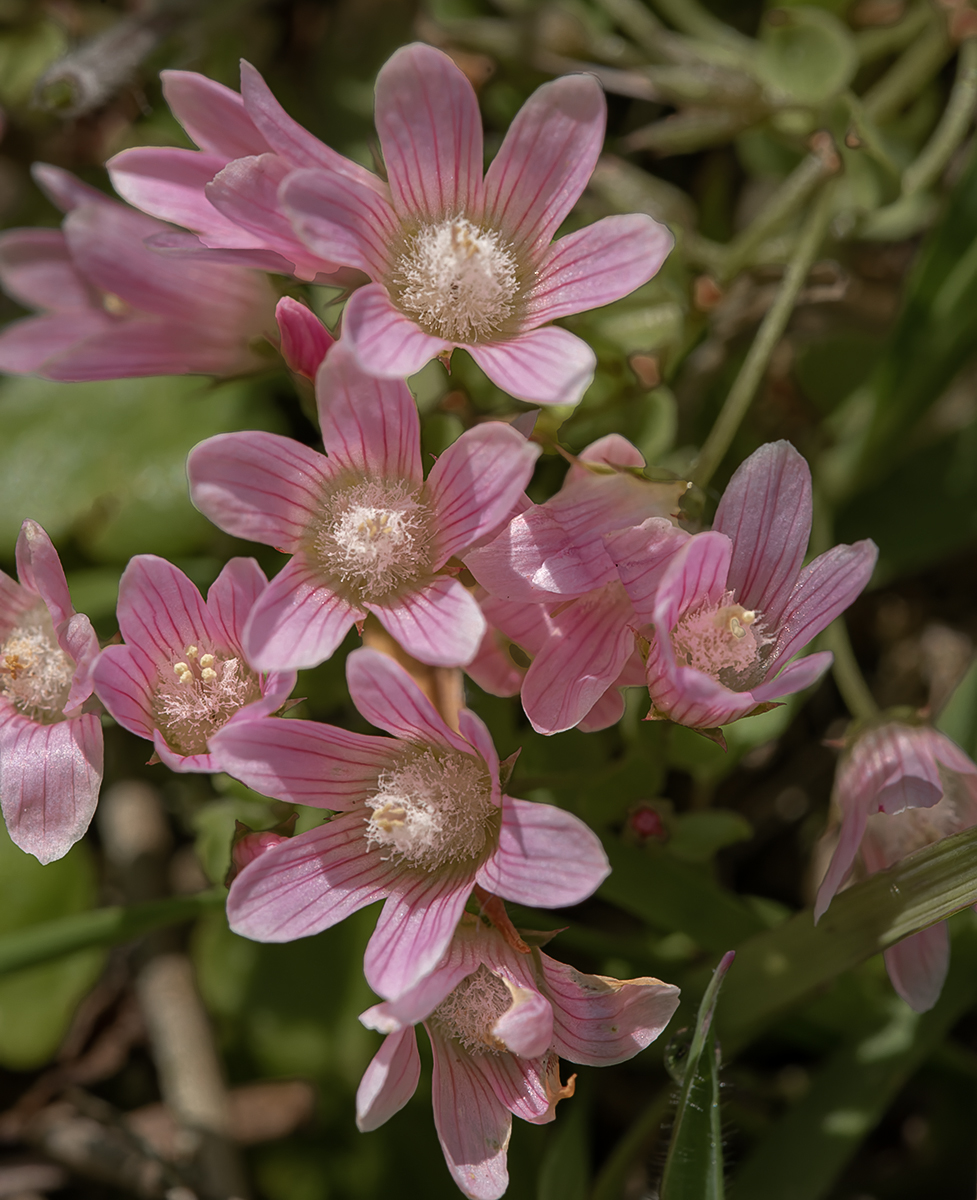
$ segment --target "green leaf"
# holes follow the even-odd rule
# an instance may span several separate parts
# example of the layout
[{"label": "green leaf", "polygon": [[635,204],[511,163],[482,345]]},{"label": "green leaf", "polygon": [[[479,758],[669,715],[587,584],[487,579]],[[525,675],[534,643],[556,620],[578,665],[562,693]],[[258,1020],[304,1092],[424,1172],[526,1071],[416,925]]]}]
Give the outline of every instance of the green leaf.
[{"label": "green leaf", "polygon": [[743,816],[730,810],[718,809],[709,809],[678,815],[673,822],[673,832],[667,844],[669,853],[680,860],[691,863],[704,863],[710,861],[719,850],[726,846],[749,840],[754,836],[752,826]]},{"label": "green leaf", "polygon": [[936,727],[955,742],[969,755],[973,758],[977,755],[977,660],[975,660],[953,692],[935,723]]},{"label": "green leaf", "polygon": [[[103,956],[100,952],[84,951],[44,965],[21,970],[0,980],[0,1064],[19,1070],[35,1068],[50,1059],[64,1035],[78,1002],[93,984],[102,967]],[[30,944],[38,922],[76,919],[68,915],[81,913],[94,903],[97,886],[93,861],[86,845],[77,844],[67,856],[45,867],[14,845],[0,822],[0,947],[18,941]],[[27,961],[44,962],[43,958],[34,958]]]},{"label": "green leaf", "polygon": [[764,21],[761,33],[762,42],[758,64],[759,78],[771,91],[799,104],[819,105],[841,92],[850,83],[858,64],[857,50],[851,33],[836,16],[819,8],[799,7],[777,10]]}]

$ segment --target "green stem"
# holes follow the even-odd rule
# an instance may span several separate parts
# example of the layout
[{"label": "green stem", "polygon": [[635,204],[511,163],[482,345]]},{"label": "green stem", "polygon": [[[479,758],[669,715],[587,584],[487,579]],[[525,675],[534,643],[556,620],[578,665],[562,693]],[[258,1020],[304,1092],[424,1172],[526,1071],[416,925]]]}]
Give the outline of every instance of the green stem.
[{"label": "green stem", "polygon": [[863,97],[864,112],[872,120],[881,124],[897,115],[903,106],[919,94],[925,84],[936,75],[953,50],[942,20],[928,28],[905,52],[881,79]]},{"label": "green stem", "polygon": [[902,182],[903,195],[910,195],[926,189],[935,182],[966,135],[977,103],[977,40],[969,39],[962,44],[959,54],[956,79],[947,106],[935,131],[918,157],[905,171]]},{"label": "green stem", "polygon": [[839,691],[852,716],[859,720],[871,720],[879,716],[880,710],[861,672],[853,651],[844,618],[840,615],[828,628],[822,636],[824,644],[834,653],[833,675]]},{"label": "green stem", "polygon": [[860,60],[863,65],[877,60],[889,54],[901,51],[918,37],[933,19],[933,13],[928,3],[924,0],[904,16],[902,20],[891,26],[860,31],[853,36]]},{"label": "green stem", "polygon": [[673,1088],[671,1083],[663,1089],[630,1126],[625,1134],[615,1146],[595,1181],[590,1200],[621,1200],[625,1193],[626,1184],[635,1160],[651,1141],[658,1131],[673,1105]]},{"label": "green stem", "polygon": [[735,47],[752,55],[755,43],[716,17],[696,0],[654,0],[655,7],[675,28],[691,37]]},{"label": "green stem", "polygon": [[84,949],[126,942],[158,928],[191,920],[210,910],[223,907],[227,892],[221,888],[188,896],[175,897],[128,906],[107,907],[45,922],[12,932],[0,937],[0,976],[47,962]]},{"label": "green stem", "polygon": [[831,216],[832,188],[825,187],[815,202],[802,228],[793,254],[778,292],[760,327],[738,375],[704,444],[692,472],[692,481],[704,489],[724,457],[751,403],[768,365],[774,349],[785,329],[799,293],[822,242]]}]

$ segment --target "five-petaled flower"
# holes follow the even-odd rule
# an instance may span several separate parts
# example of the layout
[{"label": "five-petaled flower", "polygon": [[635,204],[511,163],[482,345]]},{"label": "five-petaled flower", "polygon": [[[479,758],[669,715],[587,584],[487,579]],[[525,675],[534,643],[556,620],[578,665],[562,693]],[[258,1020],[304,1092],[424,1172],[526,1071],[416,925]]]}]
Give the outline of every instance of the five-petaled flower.
[{"label": "five-petaled flower", "polygon": [[262,941],[285,941],[319,932],[373,901],[387,898],[365,957],[366,979],[377,993],[391,1000],[402,996],[439,963],[474,887],[515,902],[548,908],[577,904],[593,892],[609,871],[598,837],[574,815],[553,806],[511,798],[501,793],[498,758],[486,726],[470,711],[462,708],[457,731],[448,726],[404,669],[380,652],[366,648],[353,651],[347,660],[347,681],[353,702],[364,717],[394,738],[362,735],[324,724],[294,720],[233,722],[212,737],[212,747],[227,771],[269,797],[339,811],[331,821],[272,847],[242,869],[230,887],[227,916],[234,931]]}]

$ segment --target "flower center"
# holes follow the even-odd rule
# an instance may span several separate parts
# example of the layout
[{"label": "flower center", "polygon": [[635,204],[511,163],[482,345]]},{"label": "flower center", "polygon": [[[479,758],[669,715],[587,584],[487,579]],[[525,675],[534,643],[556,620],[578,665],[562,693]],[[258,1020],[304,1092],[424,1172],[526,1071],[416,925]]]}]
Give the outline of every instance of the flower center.
[{"label": "flower center", "polygon": [[512,1006],[512,995],[504,982],[481,963],[477,970],[464,978],[436,1009],[430,1019],[443,1034],[456,1040],[472,1055],[481,1055],[487,1053],[498,1054],[506,1049],[504,1043],[493,1035],[492,1029],[498,1020]]},{"label": "flower center", "polygon": [[519,291],[518,261],[511,245],[497,231],[484,229],[461,215],[425,226],[407,237],[403,251],[394,263],[389,285],[395,302],[428,333],[456,343],[475,343],[492,339],[513,316]]},{"label": "flower center", "polygon": [[197,646],[191,645],[186,648],[184,659],[172,663],[172,675],[162,674],[158,682],[155,705],[157,724],[166,741],[175,751],[186,756],[206,753],[209,736],[225,724],[236,711],[260,698],[261,692],[257,676],[241,659],[207,652],[201,654]]},{"label": "flower center", "polygon": [[371,814],[367,821],[366,841],[381,846],[385,855],[427,871],[449,864],[471,862],[482,854],[498,820],[498,810],[492,802],[490,780],[484,762],[470,755],[454,752],[439,754],[425,748],[405,757],[397,768],[380,774],[377,793],[365,802]]},{"label": "flower center", "polygon": [[763,634],[759,614],[733,602],[732,593],[725,595],[723,604],[702,607],[684,615],[671,633],[672,644],[679,665],[687,665],[708,675],[734,690],[741,690],[755,683],[763,668],[761,651],[768,641]]},{"label": "flower center", "polygon": [[430,570],[433,517],[429,509],[405,483],[365,480],[335,492],[327,498],[313,543],[315,553],[338,590],[346,593],[353,601],[380,600],[407,584],[416,582]]},{"label": "flower center", "polygon": [[38,604],[26,613],[0,648],[0,690],[19,712],[39,723],[52,724],[62,719],[75,670],[75,662],[59,647],[50,614],[44,604]]}]

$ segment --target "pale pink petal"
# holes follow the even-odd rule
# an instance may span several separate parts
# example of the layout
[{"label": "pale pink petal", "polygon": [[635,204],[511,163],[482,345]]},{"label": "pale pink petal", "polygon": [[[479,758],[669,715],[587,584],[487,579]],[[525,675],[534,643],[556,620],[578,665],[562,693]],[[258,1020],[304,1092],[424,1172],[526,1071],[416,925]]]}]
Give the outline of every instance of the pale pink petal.
[{"label": "pale pink petal", "polygon": [[586,343],[563,328],[548,326],[527,331],[503,341],[467,346],[468,351],[489,378],[501,388],[517,399],[540,404],[576,404],[591,384],[596,366],[596,355]]},{"label": "pale pink petal", "polygon": [[[250,268],[262,271],[288,275],[294,271],[294,264],[276,251],[257,248],[242,248],[216,249],[210,248],[196,235],[184,231],[168,230],[144,239],[144,244],[152,251],[214,264]],[[319,276],[317,282],[325,276]]]},{"label": "pale pink petal", "polygon": [[648,480],[634,473],[626,459],[631,457],[627,451],[638,452],[624,439],[611,434],[589,449],[601,451],[601,444],[614,439],[622,444],[613,450],[619,461],[608,464],[616,468],[612,473],[585,465],[588,460],[582,456],[577,463],[572,464],[562,488],[545,504],[575,540],[595,539],[612,530],[635,525],[653,517],[665,518],[677,512],[678,500],[687,485],[681,482],[665,483]]},{"label": "pale pink petal", "polygon": [[554,1049],[562,1057],[581,1065],[604,1066],[627,1061],[657,1038],[664,1030],[679,1004],[679,988],[648,977],[625,981],[584,974],[543,954],[541,958],[548,991],[554,1008]]},{"label": "pale pink petal", "polygon": [[415,323],[396,308],[382,284],[371,284],[360,289],[348,300],[343,319],[344,337],[349,339],[363,369],[386,378],[404,378],[415,373],[429,361],[451,347],[450,343],[422,331]]},{"label": "pale pink petal", "polygon": [[940,922],[889,947],[884,953],[885,966],[893,987],[907,1004],[918,1013],[930,1011],[939,999],[949,967],[950,947],[946,922]]},{"label": "pale pink petal", "polygon": [[511,1130],[511,1115],[498,1099],[479,1067],[479,1063],[428,1024],[427,1029],[433,1051],[432,1099],[435,1124],[449,1171],[464,1195],[475,1200],[498,1200],[508,1188],[506,1156]]},{"label": "pale pink petal", "polygon": [[139,555],[131,559],[120,581],[117,613],[120,630],[126,642],[139,647],[154,658],[159,665],[172,668],[173,661],[183,657],[187,647],[202,642],[220,645],[220,627],[212,617],[196,586],[174,564],[154,555]]},{"label": "pale pink petal", "polygon": [[599,698],[583,718],[577,723],[577,728],[584,732],[596,732],[610,727],[618,722],[624,714],[626,707],[624,697],[620,687],[612,686]]},{"label": "pale pink petal", "polygon": [[505,697],[517,695],[521,688],[526,667],[516,664],[508,652],[509,639],[489,625],[474,659],[464,667],[465,672],[481,689],[491,695]]},{"label": "pale pink petal", "polygon": [[356,1093],[356,1122],[360,1132],[368,1132],[378,1128],[405,1105],[415,1092],[420,1074],[420,1061],[414,1027],[407,1027],[388,1035],[364,1073]]},{"label": "pale pink petal", "polygon": [[602,540],[609,556],[616,565],[621,581],[634,607],[638,624],[643,625],[653,621],[658,587],[675,553],[689,541],[690,535],[662,517],[653,517],[636,526],[606,534]]},{"label": "pale pink petal", "polygon": [[86,310],[99,302],[99,298],[75,267],[61,229],[16,229],[0,235],[0,279],[6,293],[27,307],[57,311]]},{"label": "pale pink petal", "polygon": [[807,463],[789,442],[783,441],[763,445],[737,469],[725,490],[712,527],[730,537],[734,545],[727,583],[741,605],[760,612],[768,629],[777,628],[798,576],[808,544],[812,517],[811,475]]},{"label": "pale pink petal", "polygon": [[568,479],[592,479],[590,472],[579,465],[584,462],[622,468],[642,468],[646,466],[645,458],[637,448],[619,433],[612,432],[597,439],[580,452],[575,463],[571,462]]},{"label": "pale pink petal", "polygon": [[364,962],[365,978],[372,990],[386,999],[396,1000],[415,987],[420,980],[437,966],[447,950],[470,895],[475,873],[462,869],[450,870],[446,868],[433,874],[401,868],[388,882],[388,897],[367,947]]},{"label": "pale pink petal", "polygon": [[61,858],[85,833],[96,808],[103,767],[103,736],[99,718],[91,713],[48,725],[38,724],[13,709],[6,701],[0,701],[0,804],[12,842],[45,864]]},{"label": "pale pink petal", "polygon": [[376,81],[376,123],[395,209],[403,219],[433,221],[463,215],[479,218],[482,208],[483,139],[481,117],[473,88],[467,78],[446,54],[430,46],[417,43],[399,48],[381,69]]},{"label": "pale pink petal", "polygon": [[497,850],[478,870],[477,881],[481,887],[515,903],[538,907],[559,908],[579,903],[593,893],[611,871],[598,837],[578,817],[554,806],[505,797],[503,801],[503,818]]},{"label": "pale pink petal", "polygon": [[432,971],[395,1001],[384,1001],[361,1014],[359,1020],[367,1027],[384,1033],[388,1033],[423,1020],[429,1016],[463,978],[477,970],[483,959],[479,937],[466,935],[465,926],[459,926],[444,957]]},{"label": "pale pink petal", "polygon": [[316,389],[323,443],[330,460],[336,465],[360,475],[392,481],[406,481],[413,488],[420,487],[423,480],[420,452],[420,424],[414,399],[403,380],[381,380],[363,371],[347,342],[341,341],[327,357],[316,377]]},{"label": "pale pink petal", "polygon": [[556,601],[588,591],[614,579],[614,564],[608,558],[599,539],[590,538],[582,542],[574,541],[547,504],[533,507],[516,517],[492,540],[464,555],[465,565],[493,598],[529,603],[539,603],[550,598]]},{"label": "pale pink petal", "polygon": [[509,984],[514,993],[511,1005],[492,1027],[492,1035],[504,1043],[506,1048],[511,1054],[531,1058],[544,1054],[551,1047],[553,1034],[553,1012],[549,1001],[536,989]]},{"label": "pale pink petal", "polygon": [[187,464],[191,498],[195,506],[217,526],[234,536],[268,544],[287,552],[297,549],[320,507],[323,487],[331,472],[325,457],[295,440],[279,435],[257,431],[217,435],[198,444],[190,453]]},{"label": "pale pink petal", "polygon": [[65,169],[41,162],[36,162],[31,165],[30,172],[33,180],[57,208],[66,213],[83,204],[100,203],[112,207],[117,207],[117,202],[101,190],[83,182],[76,176]]},{"label": "pale pink petal", "polygon": [[302,720],[239,720],[232,721],[210,737],[210,750],[225,771],[260,793],[290,803],[344,811],[377,794],[379,775],[399,759],[399,746],[389,739],[359,734],[322,723]]},{"label": "pale pink petal", "polygon": [[271,149],[245,110],[243,99],[237,92],[196,72],[169,69],[160,72],[163,94],[173,114],[197,146],[226,160],[264,153]]},{"label": "pale pink petal", "polygon": [[924,745],[928,754],[942,765],[965,775],[977,775],[977,764],[946,736],[927,726],[916,728],[916,734],[921,746],[920,754]]},{"label": "pale pink petal", "polygon": [[812,685],[830,668],[834,657],[831,652],[825,651],[816,653],[790,663],[785,669],[761,685],[752,689],[752,694],[757,703],[765,703],[779,697],[791,695]]},{"label": "pale pink petal", "polygon": [[354,650],[347,658],[346,673],[350,696],[359,712],[370,724],[408,742],[429,744],[470,754],[471,746],[449,728],[435,708],[403,668],[388,656],[370,648]]},{"label": "pale pink petal", "polygon": [[308,307],[287,296],[279,300],[275,313],[281,336],[280,350],[290,370],[313,381],[328,351],[336,341],[323,324]]},{"label": "pale pink petal", "polygon": [[323,583],[317,565],[309,562],[305,554],[296,554],[272,581],[252,609],[244,630],[244,649],[249,661],[258,671],[299,670],[314,667],[331,657],[355,622],[363,619],[366,615]]},{"label": "pale pink petal", "polygon": [[600,85],[592,75],[568,75],[539,87],[519,111],[485,177],[485,214],[489,225],[502,227],[511,238],[533,250],[548,243],[583,191],[593,171],[602,146],[607,108]]},{"label": "pale pink petal", "polygon": [[362,270],[373,279],[380,279],[389,271],[389,250],[401,237],[399,222],[388,201],[366,185],[333,173],[321,170],[299,170],[287,174],[281,183],[278,194],[282,212],[289,218],[295,234],[308,249],[321,258]]},{"label": "pale pink petal", "polygon": [[673,555],[658,586],[654,614],[655,624],[664,637],[666,631],[670,631],[685,612],[707,604],[720,604],[725,594],[732,547],[729,537],[717,532],[707,532],[692,536]]},{"label": "pale pink petal", "polygon": [[534,728],[540,733],[553,734],[574,727],[591,709],[607,689],[615,682],[634,651],[634,614],[630,601],[621,585],[615,582],[569,603],[563,611],[551,617],[554,633],[542,647],[529,668],[522,689],[523,706]]},{"label": "pale pink petal", "polygon": [[[547,1068],[559,1070],[555,1057],[547,1054],[549,1043],[534,1057],[522,1057],[512,1053],[479,1056],[477,1065],[497,1098],[512,1114],[532,1124],[544,1124],[555,1120],[555,1106],[547,1092]],[[552,1015],[550,1021],[552,1036]]]},{"label": "pale pink petal", "polygon": [[241,61],[241,92],[246,112],[274,151],[296,167],[307,168],[322,167],[363,184],[382,195],[389,195],[386,185],[373,173],[339,154],[316,138],[285,112],[276,99],[260,74],[249,62]]},{"label": "pale pink petal", "polygon": [[207,593],[207,607],[212,619],[222,633],[224,644],[229,648],[241,649],[243,628],[251,609],[267,586],[267,578],[254,558],[237,557],[228,561]]},{"label": "pale pink petal", "polygon": [[674,239],[667,228],[642,213],[606,217],[554,243],[546,253],[528,297],[527,324],[532,327],[576,313],[603,306],[621,298],[644,284],[656,274],[674,244]]},{"label": "pale pink petal", "polygon": [[252,248],[255,239],[212,206],[205,193],[204,188],[224,167],[227,161],[223,156],[182,149],[157,147],[136,147],[117,154],[106,164],[113,186],[120,196],[138,209],[155,217],[193,230],[223,248]]},{"label": "pale pink petal", "polygon": [[374,614],[389,633],[408,653],[422,662],[434,666],[463,666],[474,657],[486,628],[486,622],[478,603],[456,578],[438,577],[416,590],[382,603],[365,602],[364,607]]},{"label": "pale pink petal", "polygon": [[111,645],[105,648],[97,659],[92,671],[95,692],[113,718],[126,729],[140,737],[152,739],[156,721],[153,702],[158,683],[158,667],[152,658],[139,646]]},{"label": "pale pink petal", "polygon": [[35,521],[28,519],[23,522],[17,541],[15,552],[18,577],[23,587],[41,597],[48,609],[56,627],[71,617],[74,612],[63,568],[54,545],[44,529]]},{"label": "pale pink petal", "polygon": [[865,796],[866,803],[843,805],[843,817],[838,842],[826,873],[818,889],[814,909],[814,922],[818,922],[827,910],[834,896],[850,873],[866,828],[869,803],[873,797]]},{"label": "pale pink petal", "polygon": [[75,614],[55,629],[59,645],[77,665],[64,706],[64,713],[68,716],[78,715],[74,712],[91,694],[93,689],[91,672],[99,652],[98,638],[88,617],[82,614]]},{"label": "pale pink petal", "polygon": [[25,318],[11,323],[0,332],[0,371],[10,374],[37,374],[45,376],[47,364],[72,351],[73,347],[111,326],[112,320],[107,313],[96,311],[78,311],[47,316]]},{"label": "pale pink petal", "polygon": [[710,676],[691,667],[676,667],[673,662],[668,669],[662,670],[661,661],[667,656],[655,653],[656,649],[661,650],[661,643],[656,636],[647,664],[649,694],[656,709],[676,723],[699,729],[712,729],[743,717],[755,707],[757,703],[752,692],[733,692]]},{"label": "pale pink petal", "polygon": [[874,569],[878,554],[877,546],[869,539],[850,545],[838,545],[818,557],[802,571],[786,604],[774,656],[777,661],[784,661],[800,650],[847,608],[851,605],[868,583]]},{"label": "pale pink petal", "polygon": [[245,867],[232,882],[227,901],[227,918],[232,931],[257,941],[282,942],[316,934],[387,895],[394,867],[374,848],[367,847],[364,836],[365,825],[362,811],[353,811],[271,847]]},{"label": "pale pink petal", "polygon": [[458,714],[459,732],[484,761],[492,782],[492,801],[498,806],[501,802],[501,788],[499,784],[499,759],[491,733],[483,721],[470,709],[462,708]]},{"label": "pale pink petal", "polygon": [[5,639],[23,614],[36,606],[38,598],[36,594],[23,587],[4,572],[0,570],[0,641]]}]

